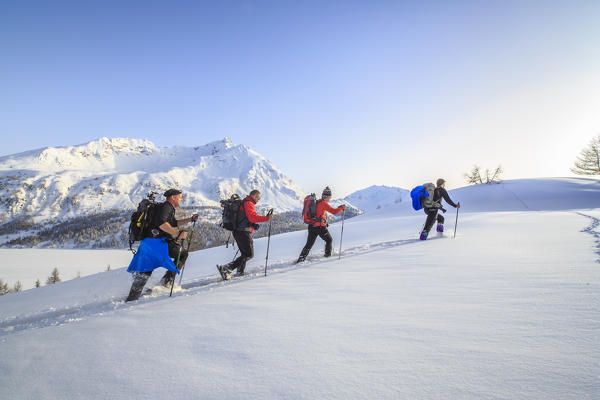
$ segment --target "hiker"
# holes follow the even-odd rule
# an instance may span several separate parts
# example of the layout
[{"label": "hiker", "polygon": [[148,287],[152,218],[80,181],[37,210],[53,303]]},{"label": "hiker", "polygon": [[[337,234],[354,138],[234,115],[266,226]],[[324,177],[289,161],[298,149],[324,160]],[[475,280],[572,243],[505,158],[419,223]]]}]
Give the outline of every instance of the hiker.
[{"label": "hiker", "polygon": [[161,286],[170,287],[176,275],[183,266],[188,256],[188,252],[181,247],[189,232],[177,229],[190,222],[197,221],[199,215],[195,213],[192,217],[178,220],[175,217],[175,210],[182,203],[182,191],[175,189],[169,189],[164,194],[166,201],[157,205],[154,211],[149,231],[146,236],[141,242],[137,252],[130,264],[128,271],[134,274],[134,279],[127,301],[137,300],[141,294],[143,287],[151,275],[153,270],[159,267],[167,268],[167,271],[160,281]]},{"label": "hiker", "polygon": [[420,240],[426,240],[435,220],[437,219],[437,232],[443,233],[444,229],[444,217],[437,212],[440,208],[443,212],[447,211],[442,207],[441,200],[443,199],[450,205],[455,208],[460,208],[460,201],[457,205],[451,200],[445,188],[445,180],[441,178],[436,181],[436,186],[433,197],[433,206],[423,208],[425,213],[428,215],[423,229],[420,236]]},{"label": "hiker", "polygon": [[242,201],[238,212],[235,226],[233,230],[233,235],[241,255],[233,261],[225,265],[217,266],[219,272],[224,280],[231,280],[231,273],[237,269],[236,276],[243,276],[247,261],[254,256],[253,240],[251,235],[253,231],[259,227],[258,223],[269,221],[273,218],[272,209],[267,216],[258,215],[255,209],[255,205],[261,198],[261,193],[257,190],[252,190]]},{"label": "hiker", "polygon": [[[322,193],[322,198],[316,201],[316,206],[314,216],[307,216],[307,212],[310,207],[305,204],[304,217],[305,222],[309,224],[308,229],[308,236],[307,241],[299,256],[297,263],[303,262],[306,258],[315,242],[317,235],[326,242],[324,257],[331,257],[333,239],[327,228],[328,227],[327,218],[327,211],[333,214],[337,214],[346,209],[344,205],[334,208],[329,205],[332,195],[331,189],[327,186]],[[306,202],[310,196],[307,196]]]}]

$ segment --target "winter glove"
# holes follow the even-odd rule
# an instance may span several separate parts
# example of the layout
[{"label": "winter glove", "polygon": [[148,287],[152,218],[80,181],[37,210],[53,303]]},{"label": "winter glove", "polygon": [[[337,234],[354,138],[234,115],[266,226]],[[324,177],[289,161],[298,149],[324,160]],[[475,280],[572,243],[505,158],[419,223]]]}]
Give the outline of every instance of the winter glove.
[{"label": "winter glove", "polygon": [[194,214],[191,218],[192,222],[196,222],[198,220],[199,216],[198,214]]},{"label": "winter glove", "polygon": [[260,225],[256,223],[255,223],[253,224],[252,225],[252,226],[255,230],[259,230]]}]

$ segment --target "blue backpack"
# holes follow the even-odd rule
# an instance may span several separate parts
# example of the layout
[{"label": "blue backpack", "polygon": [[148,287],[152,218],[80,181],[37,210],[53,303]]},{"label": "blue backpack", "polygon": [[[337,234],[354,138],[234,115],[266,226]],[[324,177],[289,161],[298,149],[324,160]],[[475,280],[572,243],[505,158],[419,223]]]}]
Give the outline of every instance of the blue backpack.
[{"label": "blue backpack", "polygon": [[432,208],[436,206],[433,202],[433,197],[435,186],[431,183],[426,183],[426,184],[418,186],[412,189],[410,194],[412,201],[412,205],[415,210],[421,210],[423,207]]}]

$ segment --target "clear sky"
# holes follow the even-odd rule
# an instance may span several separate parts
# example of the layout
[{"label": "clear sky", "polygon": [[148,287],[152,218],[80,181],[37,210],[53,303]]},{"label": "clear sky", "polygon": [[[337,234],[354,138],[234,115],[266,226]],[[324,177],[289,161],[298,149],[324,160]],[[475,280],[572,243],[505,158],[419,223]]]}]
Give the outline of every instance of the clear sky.
[{"label": "clear sky", "polygon": [[503,164],[505,178],[569,176],[574,159],[593,136],[600,134],[600,1],[241,1],[4,1],[0,2],[0,156],[40,147],[80,144],[103,136],[145,138],[160,146],[197,145],[229,136],[238,144],[246,144],[271,160],[306,191],[320,191],[325,184],[332,186],[335,198],[376,183],[407,188],[445,176],[449,187],[465,186],[462,174],[476,164],[491,168]]}]

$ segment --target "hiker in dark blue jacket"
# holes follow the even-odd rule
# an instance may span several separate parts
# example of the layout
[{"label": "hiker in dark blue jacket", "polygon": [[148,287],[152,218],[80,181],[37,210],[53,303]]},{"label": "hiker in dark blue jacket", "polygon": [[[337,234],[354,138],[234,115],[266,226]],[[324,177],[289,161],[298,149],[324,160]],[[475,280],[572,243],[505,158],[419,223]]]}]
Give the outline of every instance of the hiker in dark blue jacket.
[{"label": "hiker in dark blue jacket", "polygon": [[450,205],[456,208],[460,208],[460,202],[456,204],[451,200],[445,188],[445,180],[441,178],[436,181],[436,188],[434,192],[433,201],[434,207],[424,208],[424,212],[428,215],[422,233],[421,231],[420,240],[426,240],[435,220],[437,219],[437,232],[443,233],[444,229],[444,217],[438,214],[438,210],[441,209],[445,212],[441,203],[442,199],[446,201]]}]

